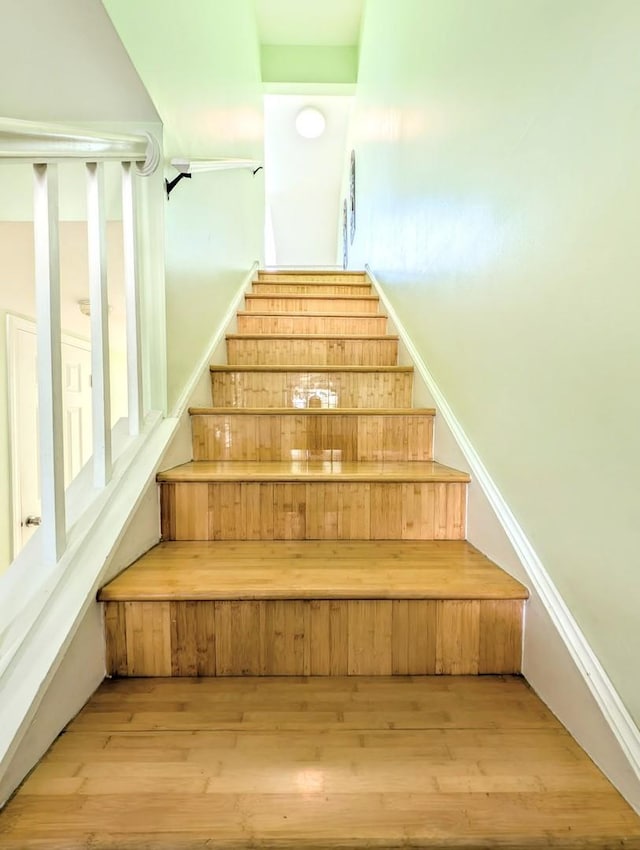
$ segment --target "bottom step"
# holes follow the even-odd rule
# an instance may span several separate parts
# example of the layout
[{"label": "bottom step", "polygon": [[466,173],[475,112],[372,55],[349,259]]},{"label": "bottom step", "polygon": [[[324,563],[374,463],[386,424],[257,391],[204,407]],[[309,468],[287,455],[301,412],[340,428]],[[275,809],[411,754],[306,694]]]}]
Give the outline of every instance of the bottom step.
[{"label": "bottom step", "polygon": [[102,590],[99,598],[106,603],[107,668],[115,676],[146,676],[395,675],[515,673],[520,672],[523,606],[527,590],[465,542],[273,543],[269,542],[162,543]]}]

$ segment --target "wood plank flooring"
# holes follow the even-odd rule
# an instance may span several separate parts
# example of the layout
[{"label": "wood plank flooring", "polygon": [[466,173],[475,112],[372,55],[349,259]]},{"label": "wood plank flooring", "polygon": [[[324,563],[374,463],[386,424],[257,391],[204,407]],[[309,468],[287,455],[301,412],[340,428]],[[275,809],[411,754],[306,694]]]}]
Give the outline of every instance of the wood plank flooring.
[{"label": "wood plank flooring", "polygon": [[404,678],[132,680],[106,681],[53,747],[0,815],[0,847],[7,850],[213,850],[268,847],[284,850],[336,850],[340,848],[449,848],[519,850],[640,849],[640,820],[521,679],[509,677]]}]

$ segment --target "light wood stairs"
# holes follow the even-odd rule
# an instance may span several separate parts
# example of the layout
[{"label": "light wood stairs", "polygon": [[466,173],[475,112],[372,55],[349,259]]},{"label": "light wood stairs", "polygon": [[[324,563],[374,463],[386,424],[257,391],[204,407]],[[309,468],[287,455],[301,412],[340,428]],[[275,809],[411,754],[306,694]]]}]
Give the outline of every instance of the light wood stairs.
[{"label": "light wood stairs", "polygon": [[108,671],[111,675],[67,727],[0,816],[0,847],[7,850],[216,850],[254,848],[323,850],[391,848],[539,850],[544,847],[568,850],[640,850],[640,820],[519,675],[520,667],[523,608],[528,591],[465,541],[467,474],[440,465],[432,458],[434,410],[412,409],[412,369],[397,365],[397,339],[387,334],[377,298],[364,274],[260,273],[228,340],[228,365],[212,367],[212,408],[192,410],[193,461],[160,474],[162,542],[99,592],[105,608]]},{"label": "light wood stairs", "polygon": [[434,410],[411,407],[413,369],[398,365],[398,338],[387,332],[387,320],[364,273],[260,272],[237,317],[237,332],[227,336],[228,365],[211,367],[213,407],[192,409],[193,461],[159,474],[163,542],[99,593],[106,609],[108,672],[115,676],[201,676],[497,674],[519,673],[525,588],[465,542],[468,474],[439,464],[433,458]]}]

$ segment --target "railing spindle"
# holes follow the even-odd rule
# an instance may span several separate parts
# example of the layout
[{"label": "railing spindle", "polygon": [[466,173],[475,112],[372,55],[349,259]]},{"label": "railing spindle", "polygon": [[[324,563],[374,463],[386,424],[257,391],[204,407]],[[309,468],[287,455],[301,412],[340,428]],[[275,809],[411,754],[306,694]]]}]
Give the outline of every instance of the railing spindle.
[{"label": "railing spindle", "polygon": [[34,164],[34,224],[37,333],[37,361],[39,416],[39,445],[43,559],[47,564],[56,564],[66,549],[66,530],[62,396],[62,367],[61,346],[58,178],[56,165]]},{"label": "railing spindle", "polygon": [[86,164],[87,180],[87,217],[91,334],[93,463],[94,473],[94,486],[101,489],[110,481],[112,470],[110,388],[109,349],[106,226],[104,191],[104,168],[102,163],[90,163]]},{"label": "railing spindle", "polygon": [[122,212],[125,296],[126,302],[127,357],[128,403],[129,433],[136,436],[141,430],[143,419],[142,369],[142,354],[140,334],[140,302],[137,261],[137,221],[134,166],[132,162],[123,162],[122,167]]}]

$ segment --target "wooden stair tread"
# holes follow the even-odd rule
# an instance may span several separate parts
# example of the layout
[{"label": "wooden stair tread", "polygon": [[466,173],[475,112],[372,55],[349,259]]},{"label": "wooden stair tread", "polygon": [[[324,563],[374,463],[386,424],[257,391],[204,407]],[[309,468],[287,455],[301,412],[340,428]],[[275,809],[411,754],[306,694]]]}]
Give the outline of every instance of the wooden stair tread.
[{"label": "wooden stair tread", "polygon": [[276,285],[280,283],[287,285],[291,284],[296,285],[330,286],[359,287],[367,286],[372,287],[370,282],[364,275],[353,275],[346,277],[342,275],[320,274],[288,274],[276,273],[265,276],[260,276],[252,282],[255,284],[272,284]]},{"label": "wooden stair tread", "polygon": [[[311,334],[307,333],[303,334],[289,333],[243,333],[239,334],[227,334],[225,339],[230,340],[260,339],[266,341],[282,339],[310,340],[327,339],[347,340],[351,339],[358,340],[388,340],[397,341],[399,336],[388,334],[355,334],[351,333],[347,334],[325,333]],[[311,365],[309,368],[314,369]]]},{"label": "wooden stair tread", "polygon": [[354,281],[336,280],[281,279],[261,279],[253,281],[252,288],[247,294],[258,294],[270,292],[275,295],[300,294],[319,294],[323,292],[328,295],[335,294],[341,296],[351,293],[353,295],[364,296],[372,294],[373,290],[371,283],[365,280]]},{"label": "wooden stair tread", "polygon": [[436,416],[435,408],[302,408],[289,407],[249,408],[209,407],[202,408],[191,407],[188,412],[192,415],[287,415],[295,416],[299,415],[306,416],[320,415],[339,416]]},{"label": "wooden stair tread", "polygon": [[329,277],[333,276],[338,277],[343,277],[366,278],[366,272],[363,270],[355,270],[317,269],[305,268],[292,269],[272,267],[273,268],[262,269],[258,271],[259,278],[268,278],[271,276],[281,276],[285,275],[294,277],[317,276]]},{"label": "wooden stair tread", "polygon": [[494,564],[468,543],[461,541],[425,541],[415,542],[381,541],[337,542],[331,541],[281,542],[247,541],[215,542],[165,542],[155,547],[99,592],[100,601],[266,599],[524,599],[529,596],[525,587]]},{"label": "wooden stair tread", "polygon": [[361,300],[378,302],[380,299],[378,295],[362,295],[342,294],[342,295],[315,293],[291,293],[285,292],[275,295],[266,293],[246,292],[245,298],[260,300],[269,300],[274,298],[295,300],[302,299],[316,300],[321,299],[330,301],[333,300],[351,300],[356,301]]},{"label": "wooden stair tread", "polygon": [[235,314],[239,317],[247,317],[252,318],[256,317],[297,318],[303,319],[318,318],[346,318],[350,319],[354,318],[371,319],[388,319],[387,315],[382,313],[360,312],[334,311],[310,311],[306,312],[296,311],[263,310],[259,311],[239,311]]},{"label": "wooden stair tread", "polygon": [[157,477],[158,482],[171,482],[276,481],[327,482],[340,481],[371,481],[379,483],[402,482],[425,482],[466,483],[471,480],[468,474],[431,461],[324,461],[303,460],[293,461],[248,462],[244,461],[193,461],[159,473]]},{"label": "wooden stair tread", "polygon": [[414,373],[414,367],[401,365],[329,365],[325,364],[317,365],[276,364],[272,365],[256,364],[224,364],[220,365],[211,365],[209,368],[211,373],[220,372],[289,372],[302,373],[306,372],[315,373],[329,372],[364,373]]}]

